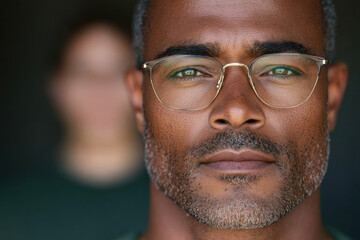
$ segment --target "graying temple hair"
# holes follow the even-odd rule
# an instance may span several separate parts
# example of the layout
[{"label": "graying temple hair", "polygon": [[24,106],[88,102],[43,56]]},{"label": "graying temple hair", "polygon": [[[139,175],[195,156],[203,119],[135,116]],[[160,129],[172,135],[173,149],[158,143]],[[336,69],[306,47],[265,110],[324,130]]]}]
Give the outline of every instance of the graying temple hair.
[{"label": "graying temple hair", "polygon": [[[138,0],[134,15],[133,24],[133,43],[134,49],[136,56],[136,62],[139,69],[143,61],[144,44],[143,40],[146,33],[145,24],[147,17],[147,12],[150,0]],[[326,56],[330,61],[334,61],[335,51],[335,37],[336,17],[335,8],[332,0],[320,0],[321,6],[322,6],[323,22],[324,46]]]}]

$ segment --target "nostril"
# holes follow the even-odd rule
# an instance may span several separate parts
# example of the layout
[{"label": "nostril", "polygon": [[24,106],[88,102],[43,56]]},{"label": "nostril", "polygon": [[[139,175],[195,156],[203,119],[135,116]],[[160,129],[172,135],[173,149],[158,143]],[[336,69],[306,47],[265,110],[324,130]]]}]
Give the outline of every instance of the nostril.
[{"label": "nostril", "polygon": [[247,123],[252,124],[257,122],[258,121],[254,119],[250,119],[246,121]]},{"label": "nostril", "polygon": [[[222,124],[220,125],[227,124],[231,124],[230,122],[224,119],[217,119],[215,122],[218,124]],[[248,124],[254,124],[258,122],[258,121],[254,119],[250,119],[245,122]]]},{"label": "nostril", "polygon": [[219,124],[226,124],[229,122],[227,120],[223,119],[217,119],[215,122]]}]

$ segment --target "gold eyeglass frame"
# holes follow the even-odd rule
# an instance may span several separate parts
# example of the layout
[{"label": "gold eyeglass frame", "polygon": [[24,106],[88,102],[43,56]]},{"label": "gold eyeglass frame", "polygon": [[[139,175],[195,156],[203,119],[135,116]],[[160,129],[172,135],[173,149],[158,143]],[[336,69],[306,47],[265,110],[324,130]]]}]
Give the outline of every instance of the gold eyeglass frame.
[{"label": "gold eyeglass frame", "polygon": [[[234,62],[228,63],[224,65],[220,62],[212,57],[199,55],[174,55],[156,59],[154,60],[148,61],[142,64],[141,69],[149,71],[149,75],[152,88],[155,95],[158,100],[167,107],[176,110],[195,111],[203,109],[209,106],[215,99],[218,95],[223,85],[224,80],[225,76],[225,69],[228,67],[235,67],[233,66],[245,67],[247,70],[248,80],[251,87],[257,97],[261,102],[270,107],[275,108],[287,109],[296,107],[301,105],[307,101],[310,98],[316,87],[321,69],[322,66],[328,64],[329,62],[328,60],[322,57],[307,54],[295,53],[275,53],[273,54],[268,54],[262,55],[254,59],[247,65],[242,63]],[[159,96],[155,89],[152,77],[152,69],[155,65],[168,59],[181,58],[184,57],[196,57],[209,59],[218,64],[221,70],[221,75],[216,86],[217,92],[208,104],[202,107],[191,109],[175,107],[171,106],[164,102]],[[281,107],[270,104],[261,98],[257,92],[254,84],[250,74],[250,69],[254,62],[264,57],[273,55],[278,56],[298,56],[311,59],[316,61],[317,67],[317,77],[315,81],[314,85],[309,94],[307,98],[300,103],[290,106]]]}]

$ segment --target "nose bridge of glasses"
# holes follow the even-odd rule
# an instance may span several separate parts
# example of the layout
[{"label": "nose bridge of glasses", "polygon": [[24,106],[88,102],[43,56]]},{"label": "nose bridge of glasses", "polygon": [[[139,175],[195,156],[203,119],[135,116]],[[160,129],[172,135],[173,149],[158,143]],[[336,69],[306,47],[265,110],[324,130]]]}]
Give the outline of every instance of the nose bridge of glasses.
[{"label": "nose bridge of glasses", "polygon": [[248,70],[249,70],[248,66],[246,64],[234,62],[233,63],[229,63],[223,66],[223,70],[224,72],[226,68],[229,67],[233,67],[237,66],[240,67],[244,67]]},{"label": "nose bridge of glasses", "polygon": [[[231,62],[233,63],[229,63],[223,66],[223,74],[225,74],[225,69],[228,67],[242,67],[246,69],[248,78],[249,78],[250,78],[250,74],[249,76],[250,72],[248,71],[250,71],[248,66],[246,64],[235,62]],[[251,80],[249,79],[250,81],[251,83]]]},{"label": "nose bridge of glasses", "polygon": [[246,69],[247,79],[251,87],[254,88],[253,84],[251,79],[249,66],[245,64],[236,62],[231,62],[233,63],[229,63],[223,66],[223,74],[221,78],[218,83],[217,88],[218,88],[223,85],[222,84],[224,80],[225,76],[225,69],[228,67],[242,67]]}]

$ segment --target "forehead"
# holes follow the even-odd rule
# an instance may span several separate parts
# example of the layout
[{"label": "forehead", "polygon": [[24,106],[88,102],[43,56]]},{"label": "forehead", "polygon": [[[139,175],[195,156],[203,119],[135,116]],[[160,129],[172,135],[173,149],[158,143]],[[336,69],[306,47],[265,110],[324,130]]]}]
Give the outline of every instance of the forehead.
[{"label": "forehead", "polygon": [[147,29],[144,41],[144,51],[145,60],[149,60],[155,57],[158,53],[171,46],[197,43],[219,43],[224,51],[231,51],[240,55],[242,50],[258,41],[291,41],[298,42],[311,49],[318,55],[323,55],[322,17],[319,0],[208,0],[152,0],[149,7],[149,11],[146,25]]},{"label": "forehead", "polygon": [[61,64],[66,66],[69,65],[80,66],[79,63],[83,66],[87,64],[92,66],[105,65],[111,62],[121,62],[126,61],[130,63],[132,62],[131,43],[127,36],[118,31],[111,26],[99,23],[97,24],[90,25],[80,30],[70,37],[64,48],[61,58]]},{"label": "forehead", "polygon": [[118,32],[113,28],[104,24],[95,24],[86,27],[82,29],[76,33],[69,39],[68,46],[68,51],[81,51],[81,50],[86,52],[90,51],[94,51],[99,48],[107,49],[112,48],[129,48],[129,40],[119,32]]}]

